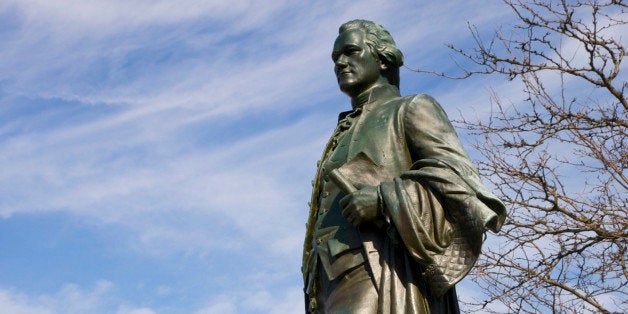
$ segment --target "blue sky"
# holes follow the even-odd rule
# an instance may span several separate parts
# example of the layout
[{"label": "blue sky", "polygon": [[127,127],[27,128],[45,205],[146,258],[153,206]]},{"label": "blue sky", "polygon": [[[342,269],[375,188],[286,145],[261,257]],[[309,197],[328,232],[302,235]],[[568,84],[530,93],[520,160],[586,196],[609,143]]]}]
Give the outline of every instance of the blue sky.
[{"label": "blue sky", "polygon": [[[355,18],[371,19],[385,26],[394,36],[410,67],[446,71],[456,69],[445,44],[471,47],[467,21],[488,32],[513,20],[508,10],[498,1],[282,1],[2,0],[0,4],[0,313],[301,313],[303,308],[300,267],[304,227],[315,164],[335,124],[337,112],[349,109],[349,99],[337,90],[330,55],[339,24]],[[520,101],[519,88],[498,77],[453,81],[401,69],[402,94],[428,93],[439,100],[452,119],[464,115],[480,118],[490,110],[488,87],[496,88],[504,98]],[[460,298],[472,298],[477,293],[467,279],[459,290]]]}]

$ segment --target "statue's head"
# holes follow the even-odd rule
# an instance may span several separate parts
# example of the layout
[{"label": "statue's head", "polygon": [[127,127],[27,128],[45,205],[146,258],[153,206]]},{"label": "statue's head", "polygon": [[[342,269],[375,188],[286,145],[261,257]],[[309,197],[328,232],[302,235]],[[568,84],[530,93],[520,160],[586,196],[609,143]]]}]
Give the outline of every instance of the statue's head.
[{"label": "statue's head", "polygon": [[362,20],[355,20],[342,24],[339,30],[339,35],[335,42],[332,57],[335,64],[335,70],[339,86],[342,91],[353,97],[373,86],[379,84],[390,84],[399,87],[399,68],[403,63],[403,55],[397,47],[390,33],[380,25],[370,21]]}]

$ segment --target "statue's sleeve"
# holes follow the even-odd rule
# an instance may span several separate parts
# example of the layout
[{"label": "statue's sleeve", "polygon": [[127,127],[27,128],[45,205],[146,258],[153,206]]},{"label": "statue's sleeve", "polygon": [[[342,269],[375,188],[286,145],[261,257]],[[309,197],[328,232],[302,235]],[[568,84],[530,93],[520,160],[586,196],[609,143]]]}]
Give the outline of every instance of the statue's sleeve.
[{"label": "statue's sleeve", "polygon": [[[485,229],[498,230],[504,218],[504,208],[502,203],[482,186],[477,171],[470,160],[444,111],[434,99],[425,95],[417,95],[400,110],[400,124],[413,165],[392,181],[382,182],[379,187],[382,199],[384,215],[389,223],[389,234],[400,239],[411,256],[420,263],[428,268],[443,262],[444,256],[458,249],[469,251],[470,258],[462,264],[474,263],[480,250],[482,235]],[[469,271],[469,265],[463,265],[457,273],[448,275],[447,281],[458,281]]]}]

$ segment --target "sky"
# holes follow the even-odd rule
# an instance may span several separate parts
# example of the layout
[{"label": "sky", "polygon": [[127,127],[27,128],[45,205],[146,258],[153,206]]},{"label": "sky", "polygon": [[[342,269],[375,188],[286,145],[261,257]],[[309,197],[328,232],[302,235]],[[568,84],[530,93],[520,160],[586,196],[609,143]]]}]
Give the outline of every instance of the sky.
[{"label": "sky", "polygon": [[[319,156],[336,123],[338,112],[350,109],[350,101],[336,86],[330,54],[341,23],[357,18],[373,20],[388,28],[404,54],[407,67],[441,71],[456,71],[447,43],[469,48],[472,44],[467,24],[476,25],[483,35],[511,22],[513,16],[500,1],[326,1],[58,0],[0,0],[0,313],[103,313],[136,314],[165,313],[303,313],[301,254],[311,188]],[[427,93],[439,100],[451,118],[485,116],[490,110],[489,87],[505,98],[520,99],[520,88],[499,77],[481,77],[462,81],[450,80],[401,68],[401,94]],[[476,297],[477,292],[468,279],[457,288],[461,299]]]}]

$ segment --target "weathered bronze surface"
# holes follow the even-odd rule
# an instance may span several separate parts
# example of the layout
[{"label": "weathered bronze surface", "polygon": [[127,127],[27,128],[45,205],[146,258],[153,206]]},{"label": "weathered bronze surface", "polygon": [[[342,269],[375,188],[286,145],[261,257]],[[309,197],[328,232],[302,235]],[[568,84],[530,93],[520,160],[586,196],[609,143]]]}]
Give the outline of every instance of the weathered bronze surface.
[{"label": "weathered bronze surface", "polygon": [[469,159],[444,111],[434,99],[424,94],[401,97],[399,93],[399,68],[403,63],[403,57],[389,33],[381,26],[370,21],[354,20],[342,25],[333,47],[332,58],[340,90],[351,97],[352,110],[340,114],[338,125],[325,149],[315,178],[305,240],[302,271],[305,285],[306,312],[321,313],[459,313],[454,285],[468,273],[479,255],[484,231],[488,229],[498,232],[505,218],[504,205],[482,185],[477,171]]}]

